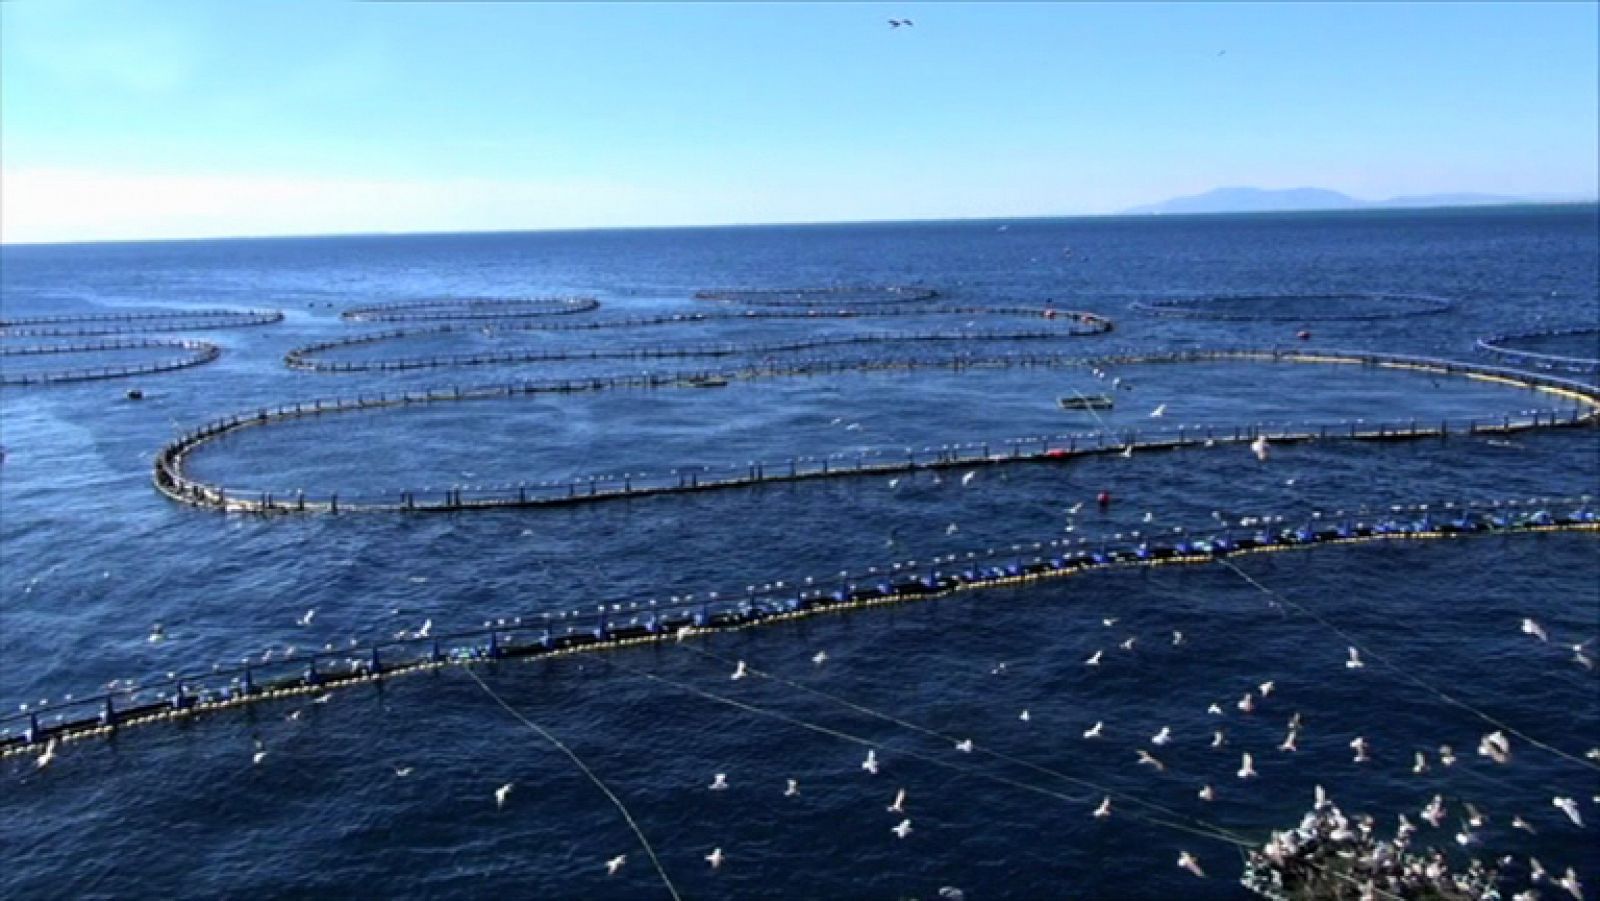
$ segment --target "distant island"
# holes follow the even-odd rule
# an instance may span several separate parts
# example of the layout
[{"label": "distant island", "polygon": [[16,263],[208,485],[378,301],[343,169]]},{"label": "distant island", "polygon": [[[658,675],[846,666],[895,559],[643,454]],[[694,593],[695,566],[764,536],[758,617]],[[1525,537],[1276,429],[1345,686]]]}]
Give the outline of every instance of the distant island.
[{"label": "distant island", "polygon": [[1402,196],[1381,200],[1362,200],[1334,190],[1310,187],[1286,189],[1266,189],[1251,187],[1223,187],[1197,195],[1174,198],[1162,202],[1134,207],[1121,211],[1125,215],[1155,215],[1365,209],[1385,209],[1498,205],[1532,203],[1592,202],[1592,198],[1542,196],[1538,197],[1467,193]]}]

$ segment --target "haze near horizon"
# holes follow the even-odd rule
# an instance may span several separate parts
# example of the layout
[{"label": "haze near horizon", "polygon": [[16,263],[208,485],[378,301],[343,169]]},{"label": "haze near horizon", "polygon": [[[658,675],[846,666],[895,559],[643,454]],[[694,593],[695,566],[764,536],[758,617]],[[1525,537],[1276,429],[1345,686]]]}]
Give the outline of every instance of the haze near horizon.
[{"label": "haze near horizon", "polygon": [[1324,188],[1363,198],[1465,193],[1583,198],[1596,196],[1600,96],[1596,4],[1260,5],[574,5],[71,3],[0,6],[0,240],[7,243],[361,232],[443,231],[1102,214],[1233,185]]}]

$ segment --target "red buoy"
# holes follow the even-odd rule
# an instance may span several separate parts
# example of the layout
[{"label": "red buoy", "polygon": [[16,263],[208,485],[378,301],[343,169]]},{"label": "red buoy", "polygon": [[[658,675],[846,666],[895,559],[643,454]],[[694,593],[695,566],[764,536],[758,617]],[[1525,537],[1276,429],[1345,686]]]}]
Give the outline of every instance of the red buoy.
[{"label": "red buoy", "polygon": [[1300,330],[1297,334],[1297,338],[1303,341],[1311,339],[1311,332],[1308,330]]},{"label": "red buoy", "polygon": [[1101,491],[1097,497],[1097,502],[1100,507],[1108,507],[1111,501],[1111,495],[1109,491]]}]

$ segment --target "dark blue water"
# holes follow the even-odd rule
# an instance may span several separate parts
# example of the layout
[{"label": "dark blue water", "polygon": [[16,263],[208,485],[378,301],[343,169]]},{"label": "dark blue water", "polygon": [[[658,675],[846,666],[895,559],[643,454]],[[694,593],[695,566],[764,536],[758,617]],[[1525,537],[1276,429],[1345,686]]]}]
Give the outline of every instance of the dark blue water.
[{"label": "dark blue water", "polygon": [[[297,346],[396,326],[341,323],[342,308],[436,296],[596,295],[598,319],[738,308],[690,299],[701,288],[927,283],[951,306],[1055,305],[1114,317],[1113,334],[1048,341],[1048,352],[1078,354],[1289,345],[1426,354],[1489,363],[1472,348],[1482,335],[1600,323],[1596,209],[1581,208],[1403,213],[973,223],[316,239],[6,248],[0,254],[4,315],[234,306],[286,310],[282,325],[189,333],[224,346],[220,361],[181,373],[0,393],[0,700],[11,706],[281,649],[384,636],[431,619],[442,632],[492,618],[718,590],[1013,544],[1389,504],[1578,495],[1600,486],[1600,446],[1592,429],[1394,445],[1316,444],[1277,448],[1264,465],[1238,447],[986,469],[974,479],[847,479],[557,509],[429,516],[234,518],[173,505],[150,487],[151,454],[185,427],[264,404],[429,386],[723,365],[716,362],[636,360],[352,374],[290,372],[280,358]],[[1226,568],[1105,574],[764,629],[685,645],[474,670],[512,706],[568,743],[629,807],[685,897],[929,898],[951,885],[973,898],[1238,897],[1239,856],[1217,828],[1258,840],[1295,822],[1320,782],[1346,810],[1372,812],[1385,830],[1441,792],[1453,817],[1421,840],[1451,850],[1463,800],[1490,813],[1473,853],[1528,855],[1600,886],[1598,773],[1514,738],[1514,760],[1500,767],[1472,752],[1489,725],[1432,688],[1575,756],[1600,744],[1600,682],[1567,647],[1600,636],[1600,568],[1592,535],[1546,535],[1323,550],[1242,561],[1242,569],[1295,604],[1277,604]],[[70,746],[43,772],[26,757],[0,764],[0,887],[8,897],[424,896],[655,897],[665,891],[626,823],[568,759],[507,713],[461,670],[340,692],[325,705],[282,702]],[[303,420],[246,432],[196,454],[194,472],[234,486],[356,491],[545,479],[1139,426],[1163,403],[1168,424],[1487,418],[1558,402],[1507,386],[1346,367],[1216,363],[1124,367],[1118,406],[1104,423],[1058,410],[1055,398],[1106,384],[1075,368],[859,373],[738,383],[727,388],[480,401]],[[567,334],[493,328],[369,345],[329,355],[349,360],[516,349],[635,347],[791,340],[797,336],[1032,328],[1029,322],[936,314],[891,321],[758,321]],[[1174,321],[1129,311],[1136,300],[1239,294],[1425,293],[1454,301],[1446,314],[1368,322],[1318,322],[1306,346],[1293,323]],[[856,347],[837,358],[1042,349],[975,337],[966,348]],[[1089,815],[1106,791],[1169,807],[1156,823],[1131,800],[1102,822]],[[897,840],[886,807],[903,786],[914,833]],[[730,680],[736,658],[832,698],[769,679]],[[1277,691],[1249,717],[1231,703],[1266,679]],[[1297,753],[1275,751],[1293,712],[1305,718]],[[882,772],[869,776],[854,738],[881,746]],[[1180,849],[1196,854],[1210,875],[1203,882],[1174,866]],[[1549,800],[1576,797],[1589,826],[1579,830]],[[1067,512],[1103,489],[1117,497],[1106,512]],[[1338,628],[1373,657],[1349,671]],[[1373,762],[1354,764],[1347,743],[1359,734],[1373,744]],[[1518,632],[1524,615],[1550,630],[1549,646]],[[1253,751],[1260,779],[1234,777],[1243,750]],[[1134,763],[1141,747],[1167,763],[1160,774]],[[1440,743],[1461,754],[1450,769],[1436,761]],[[728,862],[714,873],[702,858],[718,846]],[[503,811],[491,794],[507,781],[516,785]],[[1107,724],[1100,743],[1079,737],[1096,720]],[[608,878],[603,862],[626,852],[627,866]],[[1514,813],[1537,826],[1537,836],[1509,828]]]}]

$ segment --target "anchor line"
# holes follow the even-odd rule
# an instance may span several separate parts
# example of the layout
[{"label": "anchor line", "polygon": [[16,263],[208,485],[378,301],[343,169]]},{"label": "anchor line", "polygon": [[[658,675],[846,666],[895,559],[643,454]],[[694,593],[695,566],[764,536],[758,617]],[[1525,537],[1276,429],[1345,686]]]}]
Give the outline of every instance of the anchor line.
[{"label": "anchor line", "polygon": [[[806,720],[796,716],[735,699],[656,673],[611,660],[612,665],[649,680],[728,706],[753,714],[778,720],[803,729],[865,747],[892,751],[946,770],[987,780],[1073,804],[1086,804],[1089,799],[1076,797],[1044,787],[1002,775],[955,765],[923,752],[901,747],[891,747],[885,743]],[[1130,813],[1131,818],[1237,846],[1254,848],[1256,843],[1216,826],[1195,827],[1144,814]],[[1084,783],[1102,794],[1111,794],[1091,783]]]},{"label": "anchor line", "polygon": [[[1160,805],[1057,770],[1046,766],[974,743],[973,751],[1058,779],[1155,810],[1169,816],[1183,818],[1215,830],[1232,834],[1229,830]],[[826,700],[867,716],[887,722],[918,733],[953,743],[957,738],[827,692],[751,666],[747,665],[745,671]],[[684,645],[685,649],[724,664],[735,662],[705,649]]]},{"label": "anchor line", "polygon": [[1224,557],[1219,557],[1218,561],[1260,592],[1290,606],[1330,630],[1363,653],[1449,705],[1459,708],[1500,729],[1517,736],[1531,745],[1583,767],[1600,771],[1600,766],[1535,738],[1468,703],[1450,695],[1384,657],[1363,647],[1353,636],[1327,619],[1287,596],[1265,585]]},{"label": "anchor line", "polygon": [[660,861],[652,845],[624,803],[579,756],[557,737],[512,706],[497,693],[470,667],[462,667],[463,671],[483,689],[485,693],[512,716],[566,755],[581,772],[607,797],[620,813],[637,838],[652,862],[670,896],[677,901],[681,896]]}]

